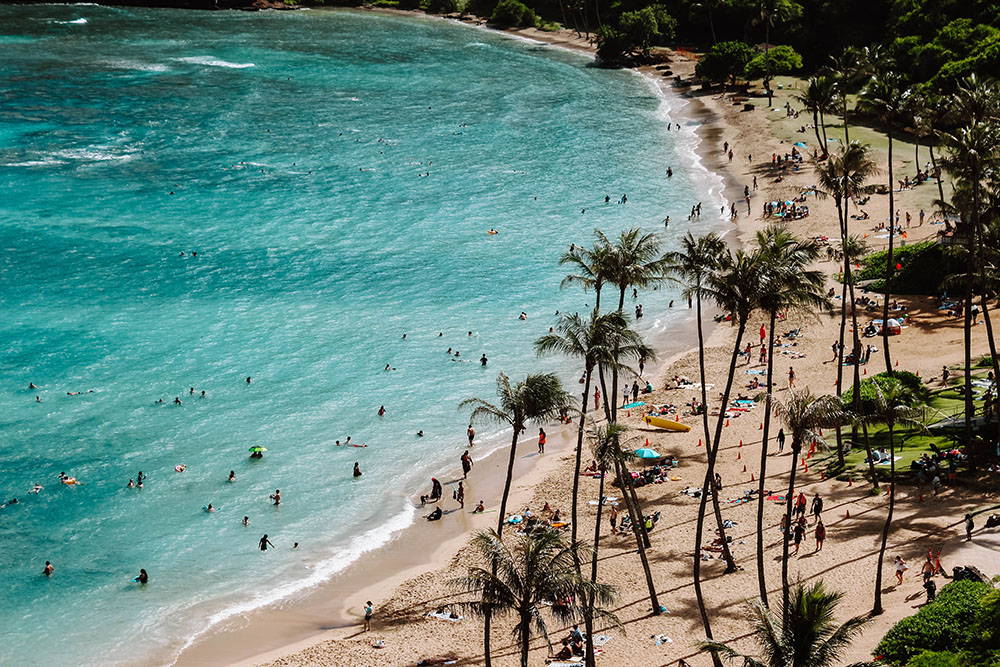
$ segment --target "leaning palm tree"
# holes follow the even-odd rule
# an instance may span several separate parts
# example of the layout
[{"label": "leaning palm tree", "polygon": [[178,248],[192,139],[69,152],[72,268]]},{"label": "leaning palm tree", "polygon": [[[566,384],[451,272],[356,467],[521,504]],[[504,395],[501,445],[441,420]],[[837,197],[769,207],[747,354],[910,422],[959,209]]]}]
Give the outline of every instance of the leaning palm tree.
[{"label": "leaning palm tree", "polygon": [[536,341],[535,347],[537,354],[558,353],[582,359],[584,367],[584,386],[581,401],[581,414],[578,427],[571,511],[571,540],[577,540],[577,520],[579,480],[589,395],[594,371],[599,364],[605,367],[621,367],[623,359],[654,356],[654,351],[644,344],[640,335],[628,327],[628,318],[618,311],[602,315],[596,310],[586,319],[575,313],[561,315],[553,333],[547,334]]},{"label": "leaning palm tree", "polygon": [[[493,531],[477,532],[469,544],[483,563],[491,567],[471,567],[466,576],[455,579],[452,584],[459,591],[477,596],[476,600],[459,603],[454,607],[485,618],[513,616],[518,620],[513,629],[520,652],[520,665],[527,667],[531,636],[541,635],[551,644],[543,610],[548,609],[559,622],[571,622],[584,617],[584,602],[593,599],[602,606],[612,604],[617,594],[611,585],[594,583],[580,576],[573,565],[575,561],[589,557],[589,548],[581,542],[566,542],[557,531],[545,530],[519,536],[512,549]],[[603,609],[595,607],[594,612],[616,624],[618,620]]]},{"label": "leaning palm tree", "polygon": [[[804,105],[806,109],[812,113],[815,134],[820,151],[817,155],[822,159],[826,159],[828,152],[825,124],[822,118],[824,112],[832,108],[835,100],[836,90],[836,81],[830,76],[821,75],[810,78],[804,91],[796,95],[795,99]],[[820,133],[822,128],[822,137]]]},{"label": "leaning palm tree", "polygon": [[[626,454],[622,446],[627,442],[626,435],[628,428],[616,423],[610,423],[603,426],[592,428],[589,435],[592,441],[592,449],[599,475],[598,503],[594,531],[590,578],[591,584],[596,584],[598,579],[598,557],[602,523],[601,523],[604,501],[605,481],[610,470],[618,470]],[[596,601],[592,596],[587,602],[585,613],[586,649],[586,667],[593,667],[596,656],[592,639],[594,612]],[[651,572],[647,571],[648,581],[651,582]],[[655,587],[651,589],[655,592]]]},{"label": "leaning palm tree", "polygon": [[[830,667],[837,664],[870,619],[863,616],[854,617],[838,627],[835,623],[835,611],[843,597],[843,593],[827,591],[821,580],[808,588],[800,584],[795,587],[792,600],[784,605],[779,615],[773,612],[759,601],[748,604],[748,615],[753,627],[753,635],[760,650],[761,658],[741,654],[728,644],[716,642],[705,642],[700,645],[701,650],[718,652],[728,660],[739,660],[746,667]],[[849,667],[874,667],[874,663],[855,663]]]},{"label": "leaning palm tree", "polygon": [[792,523],[792,507],[798,461],[803,444],[807,442],[823,443],[821,429],[834,427],[842,424],[849,419],[839,398],[827,395],[816,397],[807,389],[797,392],[791,391],[785,401],[774,401],[774,411],[782,421],[790,436],[791,460],[789,482],[785,503],[785,516],[782,555],[782,609],[789,612],[788,556],[790,535]]},{"label": "leaning palm tree", "polygon": [[873,76],[861,93],[859,106],[876,116],[884,127],[888,138],[888,182],[889,232],[883,312],[882,341],[886,372],[891,374],[893,367],[891,361],[888,320],[892,283],[892,279],[895,274],[894,241],[897,234],[894,199],[893,154],[893,132],[895,124],[900,121],[909,102],[911,91],[905,88],[902,77],[898,72],[884,70]]},{"label": "leaning palm tree", "polygon": [[[512,481],[518,439],[529,421],[549,421],[570,405],[570,395],[563,390],[560,380],[553,374],[531,374],[523,381],[512,386],[508,377],[502,371],[497,378],[497,390],[499,406],[478,398],[466,399],[460,403],[460,408],[472,407],[470,422],[481,421],[507,425],[513,430],[506,476],[499,512],[496,534],[499,540],[506,518],[506,508]],[[490,649],[490,616],[487,609],[484,618],[484,640],[485,662],[487,667],[491,664]]]},{"label": "leaning palm tree", "polygon": [[877,615],[883,612],[881,596],[882,570],[887,541],[893,517],[895,493],[895,459],[894,430],[897,425],[923,427],[918,420],[920,412],[916,405],[917,397],[895,377],[876,376],[862,383],[859,390],[858,385],[853,390],[861,396],[861,409],[855,416],[869,424],[884,424],[887,428],[887,435],[890,455],[888,511],[881,535],[881,542],[876,573],[872,614]]},{"label": "leaning palm tree", "polygon": [[756,243],[762,256],[764,285],[760,297],[760,307],[769,316],[767,346],[766,388],[759,471],[759,488],[756,530],[757,546],[757,569],[760,598],[764,606],[768,604],[764,562],[763,518],[768,447],[771,423],[771,390],[773,386],[773,371],[775,332],[778,314],[792,310],[815,310],[828,308],[830,304],[824,293],[825,276],[822,272],[808,267],[819,257],[819,246],[815,241],[799,241],[783,225],[771,225],[756,234]]}]

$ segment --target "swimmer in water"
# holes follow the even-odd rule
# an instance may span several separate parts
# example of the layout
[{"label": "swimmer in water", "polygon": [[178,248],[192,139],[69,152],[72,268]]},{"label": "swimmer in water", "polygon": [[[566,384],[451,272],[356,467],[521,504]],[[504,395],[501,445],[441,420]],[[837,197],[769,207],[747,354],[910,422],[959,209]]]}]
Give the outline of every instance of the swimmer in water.
[{"label": "swimmer in water", "polygon": [[252,383],[252,378],[253,377],[249,376],[247,377],[246,377],[245,381],[248,385]]},{"label": "swimmer in water", "polygon": [[522,320],[526,320],[527,318],[527,313],[523,311],[522,311],[519,316],[519,319]]},{"label": "swimmer in water", "polygon": [[236,477],[235,473],[232,469],[229,473],[228,477],[227,482],[232,483],[236,481]]},{"label": "swimmer in water", "polygon": [[407,337],[407,335],[405,332],[402,336],[402,338],[404,341]]},{"label": "swimmer in water", "polygon": [[130,478],[128,484],[127,483],[127,488],[134,488],[135,486],[134,480]]},{"label": "swimmer in water", "polygon": [[[380,406],[380,407],[378,411],[378,415],[379,417],[383,417],[386,413],[386,411],[384,405]],[[456,355],[457,357],[457,352]]]},{"label": "swimmer in water", "polygon": [[386,364],[384,371],[394,371],[397,369],[393,367],[392,368],[390,364]]},{"label": "swimmer in water", "polygon": [[148,574],[145,569],[140,569],[139,575],[132,580],[143,585],[147,584],[149,579]]},{"label": "swimmer in water", "polygon": [[483,354],[480,360],[481,366],[486,367],[488,362],[488,357],[484,354]]},{"label": "swimmer in water", "polygon": [[205,509],[206,512],[211,513],[215,512],[216,510],[213,505],[213,504],[209,503]]},{"label": "swimmer in water", "polygon": [[41,396],[36,395],[35,399],[37,403],[41,403],[42,401],[43,400],[39,397]]},{"label": "swimmer in water", "polygon": [[266,551],[268,547],[274,548],[274,545],[269,541],[267,533],[266,535],[265,533],[259,541],[259,549],[262,551]]},{"label": "swimmer in water", "polygon": [[276,489],[274,494],[272,494],[268,497],[274,502],[272,503],[276,506],[280,505],[281,497],[280,490]]},{"label": "swimmer in water", "polygon": [[242,525],[247,526],[249,526],[250,521],[248,516],[244,516],[242,520]]},{"label": "swimmer in water", "polygon": [[45,561],[45,565],[43,571],[43,575],[48,577],[51,576],[54,571],[54,567],[50,561]]},{"label": "swimmer in water", "polygon": [[39,388],[33,383],[33,382],[29,382],[28,389],[30,390],[34,390]]},{"label": "swimmer in water", "polygon": [[356,478],[362,476],[362,472],[360,469],[359,464],[360,463],[356,462],[354,463],[353,476]]},{"label": "swimmer in water", "polygon": [[294,542],[292,548],[293,549],[297,549],[299,548],[299,544],[298,542]]},{"label": "swimmer in water", "polygon": [[498,230],[495,229],[491,227],[489,231],[487,233],[490,235],[495,235],[499,234]]},{"label": "swimmer in water", "polygon": [[44,488],[42,485],[35,483],[29,493],[35,494],[38,494]]},{"label": "swimmer in water", "polygon": [[175,397],[174,401],[173,401],[175,405],[182,405],[182,403],[181,399],[178,398],[180,397]]},{"label": "swimmer in water", "polygon": [[421,430],[419,430],[416,435],[418,436],[416,437],[422,437],[424,436],[424,432]]}]

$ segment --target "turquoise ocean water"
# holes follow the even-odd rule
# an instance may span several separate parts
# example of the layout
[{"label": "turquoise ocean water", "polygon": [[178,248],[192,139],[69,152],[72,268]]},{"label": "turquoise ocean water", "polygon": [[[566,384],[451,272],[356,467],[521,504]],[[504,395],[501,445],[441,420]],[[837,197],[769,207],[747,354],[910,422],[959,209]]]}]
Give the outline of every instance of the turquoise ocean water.
[{"label": "turquoise ocean water", "polygon": [[[0,6],[0,495],[21,501],[0,511],[0,665],[120,664],[171,654],[215,622],[314,585],[413,520],[412,496],[462,452],[466,417],[455,408],[462,397],[492,395],[495,374],[558,369],[561,359],[536,359],[529,348],[560,310],[584,310],[587,296],[560,288],[556,257],[571,242],[588,243],[593,227],[615,232],[634,224],[658,230],[669,213],[668,241],[688,230],[685,212],[700,198],[711,208],[720,184],[692,160],[693,128],[667,132],[663,123],[675,110],[636,74],[591,68],[580,55],[444,22],[343,12],[219,13],[61,5]],[[688,314],[664,309],[673,289],[639,295],[647,313],[639,327],[654,337]],[[255,546],[265,532],[278,549],[261,554]],[[247,459],[253,443],[269,448],[262,462]],[[129,582],[142,567],[152,580],[144,589]],[[143,490],[125,488],[141,469],[148,476]],[[480,452],[502,439],[484,429]],[[58,568],[50,580],[39,575],[46,559]],[[63,471],[84,483],[73,488],[59,483]],[[366,449],[335,448],[349,435]],[[276,487],[283,491],[280,508],[267,501]],[[366,474],[351,478],[355,460]],[[564,374],[574,391],[575,369]]]}]

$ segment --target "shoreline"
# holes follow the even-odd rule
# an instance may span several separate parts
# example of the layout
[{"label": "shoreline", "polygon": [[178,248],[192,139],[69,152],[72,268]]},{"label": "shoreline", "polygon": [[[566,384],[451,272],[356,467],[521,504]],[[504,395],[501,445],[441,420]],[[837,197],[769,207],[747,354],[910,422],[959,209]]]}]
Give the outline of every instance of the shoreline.
[{"label": "shoreline", "polygon": [[[330,640],[342,639],[345,632],[353,636],[360,625],[361,609],[366,600],[383,601],[402,583],[433,573],[455,561],[473,531],[493,527],[495,511],[479,516],[467,514],[459,526],[453,520],[424,525],[420,507],[412,524],[395,533],[386,543],[367,552],[327,580],[303,592],[221,621],[176,653],[170,663],[179,667],[221,664],[256,665],[276,660]],[[703,169],[705,177],[718,179],[718,191],[710,187],[710,194],[723,201],[741,193],[738,181],[708,147],[724,130],[721,118],[684,86],[674,86],[675,73],[665,75],[653,66],[631,69],[653,86],[663,105],[674,99],[683,103],[669,111],[686,124],[695,124],[690,168]],[[575,425],[546,425],[550,437],[544,459],[532,453],[538,438],[521,438],[508,507],[526,506],[537,486],[558,475],[564,461],[572,461],[577,429]],[[418,11],[363,7],[359,8],[331,8],[327,11],[360,11],[449,21],[594,56],[596,48],[566,29],[551,33],[533,29],[495,29],[479,23]],[[697,349],[686,342],[671,346],[669,341],[690,341],[695,330],[693,317],[683,317],[654,334],[659,360],[646,374],[655,385],[671,365]],[[505,443],[477,462],[472,474],[479,479],[479,487],[468,484],[467,504],[473,505],[480,498],[499,498],[510,446]],[[705,225],[719,228],[727,238],[739,239],[739,234],[729,235],[721,216],[717,222],[709,215]],[[706,325],[706,339],[710,343],[722,329],[710,321]],[[452,505],[445,487],[444,507]],[[410,554],[421,554],[415,561]]]}]

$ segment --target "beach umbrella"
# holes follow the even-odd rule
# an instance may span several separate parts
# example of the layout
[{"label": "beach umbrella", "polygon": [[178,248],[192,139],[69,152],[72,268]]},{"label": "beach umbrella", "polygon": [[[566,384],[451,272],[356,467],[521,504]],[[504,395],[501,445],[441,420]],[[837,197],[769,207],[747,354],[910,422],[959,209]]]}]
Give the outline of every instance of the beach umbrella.
[{"label": "beach umbrella", "polygon": [[249,452],[254,453],[260,453],[268,451],[266,447],[260,446],[253,446],[248,449]]},{"label": "beach umbrella", "polygon": [[661,455],[653,449],[645,448],[641,448],[634,451],[634,455],[639,458],[644,459],[652,459],[661,458]]}]

